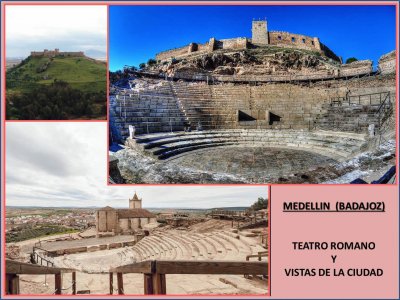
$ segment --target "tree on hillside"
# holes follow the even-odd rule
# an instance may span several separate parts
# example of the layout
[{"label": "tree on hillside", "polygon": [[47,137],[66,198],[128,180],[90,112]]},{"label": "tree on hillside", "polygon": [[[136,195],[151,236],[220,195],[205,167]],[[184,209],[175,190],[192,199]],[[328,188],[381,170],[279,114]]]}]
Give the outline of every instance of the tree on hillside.
[{"label": "tree on hillside", "polygon": [[347,59],[345,63],[347,64],[350,63],[357,61],[358,61],[358,59],[354,57],[351,57]]},{"label": "tree on hillside", "polygon": [[105,109],[96,109],[100,104],[105,106],[106,100],[106,96],[104,92],[96,92],[86,93],[72,87],[66,82],[55,79],[51,85],[41,85],[27,92],[11,94],[7,96],[7,119],[34,120],[32,119],[51,120],[81,118],[92,118],[103,117],[107,114]]},{"label": "tree on hillside", "polygon": [[251,209],[256,210],[267,209],[268,207],[268,200],[267,198],[259,197],[257,201],[251,206]]},{"label": "tree on hillside", "polygon": [[155,59],[149,59],[147,63],[149,66],[155,65],[157,63]]},{"label": "tree on hillside", "polygon": [[146,64],[145,63],[141,63],[140,62],[139,67],[141,70],[145,68],[146,66]]}]

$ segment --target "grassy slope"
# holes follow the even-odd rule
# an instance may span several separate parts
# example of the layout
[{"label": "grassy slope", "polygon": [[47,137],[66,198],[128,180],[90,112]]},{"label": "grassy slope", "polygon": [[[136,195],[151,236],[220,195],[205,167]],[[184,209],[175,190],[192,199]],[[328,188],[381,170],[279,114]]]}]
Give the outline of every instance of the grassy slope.
[{"label": "grassy slope", "polygon": [[[15,74],[13,79],[21,82],[30,81],[39,84],[51,84],[55,79],[68,82],[73,88],[76,88],[86,92],[95,92],[106,91],[106,64],[103,62],[96,61],[89,58],[81,57],[55,57],[50,63],[46,70],[42,72],[37,72],[38,67],[45,64],[50,59],[42,57],[30,57],[28,62],[26,64],[17,66],[9,70],[10,74]],[[11,90],[20,90],[18,86]],[[47,75],[47,79],[42,78]]]}]

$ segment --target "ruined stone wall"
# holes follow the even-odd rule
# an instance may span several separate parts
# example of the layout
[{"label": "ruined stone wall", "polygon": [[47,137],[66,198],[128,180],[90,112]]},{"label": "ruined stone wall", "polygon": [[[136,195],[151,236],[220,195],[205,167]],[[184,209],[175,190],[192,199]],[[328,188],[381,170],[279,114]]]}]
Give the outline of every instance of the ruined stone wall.
[{"label": "ruined stone wall", "polygon": [[220,40],[220,41],[222,44],[222,49],[246,49],[247,47],[247,38],[246,38],[238,37],[240,38],[224,39]]},{"label": "ruined stone wall", "polygon": [[341,65],[340,70],[340,76],[353,76],[361,74],[367,74],[372,72],[373,70],[372,65],[372,61],[370,60],[360,60],[362,61],[357,61],[347,64],[345,64]]},{"label": "ruined stone wall", "polygon": [[161,52],[156,55],[156,61],[162,61],[168,60],[174,58],[184,57],[193,53],[202,53],[211,52],[218,49],[247,49],[247,38],[240,37],[238,38],[216,40],[215,38],[211,38],[209,42],[202,44],[192,43],[186,46],[174,49]]},{"label": "ruined stone wall", "polygon": [[357,79],[347,80],[333,80],[316,83],[313,86],[330,91],[331,96],[334,97],[345,96],[346,92],[350,90],[350,95],[357,95],[364,94],[385,92],[389,91],[393,96],[393,100],[396,93],[396,78],[395,74],[390,74],[390,75],[366,77]]},{"label": "ruined stone wall", "polygon": [[386,54],[380,57],[378,67],[382,74],[388,74],[395,73],[396,71],[396,51],[392,51],[392,52]]},{"label": "ruined stone wall", "polygon": [[331,49],[322,43],[319,42],[321,51],[325,54],[325,56],[334,60],[338,62],[342,63],[341,58],[336,55]]},{"label": "ruined stone wall", "polygon": [[82,57],[84,56],[84,52],[80,51],[81,52],[60,52],[59,55],[64,56],[71,56]]},{"label": "ruined stone wall", "polygon": [[162,61],[167,60],[173,57],[175,57],[186,56],[189,52],[189,45],[186,45],[186,46],[178,48],[165,51],[156,54],[156,60],[159,61],[159,60]]},{"label": "ruined stone wall", "polygon": [[318,38],[315,38],[303,35],[286,32],[278,31],[270,31],[269,34],[269,44],[284,47],[290,46],[290,47],[302,49],[319,52],[321,51],[320,44]]},{"label": "ruined stone wall", "polygon": [[55,50],[51,50],[37,51],[33,51],[31,52],[31,56],[36,57],[42,57],[40,56],[49,57],[54,57],[59,55],[62,56],[67,56],[82,57],[84,56],[84,52],[81,51],[77,52],[61,52],[57,49]]}]

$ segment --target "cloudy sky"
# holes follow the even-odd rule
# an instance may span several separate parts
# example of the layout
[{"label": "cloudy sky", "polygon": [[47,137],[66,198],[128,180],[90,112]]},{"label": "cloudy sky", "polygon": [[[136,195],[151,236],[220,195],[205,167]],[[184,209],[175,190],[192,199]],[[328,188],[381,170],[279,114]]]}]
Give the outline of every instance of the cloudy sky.
[{"label": "cloudy sky", "polygon": [[128,197],[132,197],[135,191],[143,198],[143,206],[148,208],[155,207],[207,208],[233,206],[248,206],[255,202],[258,197],[267,197],[267,188],[262,186],[241,187],[227,186],[130,186],[106,186],[106,167],[107,145],[106,136],[107,124],[101,122],[91,123],[85,122],[73,123],[36,122],[32,123],[6,123],[6,205],[13,206],[63,206],[84,207],[91,206],[102,207],[108,205],[115,207],[128,207]]},{"label": "cloudy sky", "polygon": [[106,58],[107,17],[107,10],[106,6],[84,6],[80,5],[74,6],[57,5],[51,6],[41,5],[37,6],[27,5],[6,5],[6,53],[7,57],[27,57],[31,51],[58,48],[62,51],[84,51],[89,56],[95,58]]}]

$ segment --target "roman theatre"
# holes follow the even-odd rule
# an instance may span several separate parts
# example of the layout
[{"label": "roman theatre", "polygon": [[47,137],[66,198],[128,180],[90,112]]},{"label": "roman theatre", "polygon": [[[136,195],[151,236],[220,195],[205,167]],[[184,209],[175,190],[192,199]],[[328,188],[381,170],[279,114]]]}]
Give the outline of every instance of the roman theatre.
[{"label": "roman theatre", "polygon": [[21,242],[16,245],[7,244],[6,255],[6,294],[30,295],[34,294],[59,295],[93,294],[98,295],[191,294],[266,294],[268,290],[268,222],[266,209],[256,210],[247,209],[237,210],[212,209],[201,212],[182,212],[171,210],[154,213],[142,208],[142,200],[135,195],[129,202],[129,208],[121,209],[107,207],[96,210],[96,227],[77,233],[45,237]]},{"label": "roman theatre", "polygon": [[318,38],[278,31],[268,31],[266,21],[252,21],[252,38],[210,39],[205,43],[194,43],[160,53],[139,70],[126,68],[127,77],[113,78],[110,87],[110,182],[115,183],[348,183],[353,181],[387,183],[393,181],[395,169],[396,67],[396,52],[382,53],[375,71],[371,60],[360,60],[346,63]]}]

